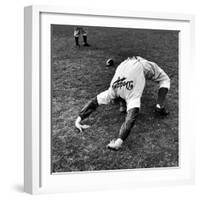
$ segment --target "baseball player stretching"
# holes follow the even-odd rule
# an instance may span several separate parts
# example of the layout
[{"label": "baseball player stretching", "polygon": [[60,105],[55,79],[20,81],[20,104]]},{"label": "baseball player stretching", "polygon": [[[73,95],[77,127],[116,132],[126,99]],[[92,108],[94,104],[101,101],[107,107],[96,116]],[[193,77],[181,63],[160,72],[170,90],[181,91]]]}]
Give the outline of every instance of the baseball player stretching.
[{"label": "baseball player stretching", "polygon": [[[80,112],[78,117],[75,122],[75,126],[81,131],[90,127],[87,125],[82,125],[81,121],[88,117],[99,105],[105,104],[109,104],[113,100],[117,98],[123,99],[126,103],[126,110],[127,112],[124,123],[121,126],[117,140],[113,140],[107,145],[108,149],[117,150],[121,148],[124,141],[125,141],[134,125],[139,112],[140,106],[140,102],[141,98],[145,85],[146,79],[154,81],[159,84],[157,103],[155,109],[156,114],[164,116],[169,114],[164,107],[164,101],[170,87],[170,80],[167,74],[155,63],[138,56],[135,56],[124,61],[117,67],[109,88],[105,91],[99,94],[94,98],[87,103]],[[109,64],[114,65],[114,63],[111,59]]]}]

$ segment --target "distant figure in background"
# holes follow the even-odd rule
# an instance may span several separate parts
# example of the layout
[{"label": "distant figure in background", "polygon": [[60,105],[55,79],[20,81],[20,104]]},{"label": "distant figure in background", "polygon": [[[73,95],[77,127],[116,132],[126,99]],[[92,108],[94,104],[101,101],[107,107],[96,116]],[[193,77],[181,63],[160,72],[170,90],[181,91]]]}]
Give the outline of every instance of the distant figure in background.
[{"label": "distant figure in background", "polygon": [[83,39],[83,46],[87,47],[91,46],[87,43],[87,32],[81,27],[75,27],[74,30],[74,34],[75,42],[76,46],[80,47],[79,40],[79,36],[82,35]]}]

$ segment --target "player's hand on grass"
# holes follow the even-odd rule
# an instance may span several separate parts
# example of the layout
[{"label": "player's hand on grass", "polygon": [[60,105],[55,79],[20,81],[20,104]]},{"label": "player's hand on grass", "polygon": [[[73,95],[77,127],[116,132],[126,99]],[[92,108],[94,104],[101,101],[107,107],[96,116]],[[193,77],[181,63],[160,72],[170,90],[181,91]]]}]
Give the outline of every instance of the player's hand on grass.
[{"label": "player's hand on grass", "polygon": [[77,129],[81,132],[85,129],[89,128],[91,126],[87,125],[82,125],[81,123],[81,119],[82,118],[78,117],[75,122],[75,125]]}]

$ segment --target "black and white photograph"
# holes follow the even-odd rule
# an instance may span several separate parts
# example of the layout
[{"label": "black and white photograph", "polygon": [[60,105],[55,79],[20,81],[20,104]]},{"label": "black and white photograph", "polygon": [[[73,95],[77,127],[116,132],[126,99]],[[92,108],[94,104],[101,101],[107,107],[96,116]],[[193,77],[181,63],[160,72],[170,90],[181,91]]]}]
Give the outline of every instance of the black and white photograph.
[{"label": "black and white photograph", "polygon": [[179,167],[179,58],[179,30],[167,30],[145,29],[110,27],[51,24],[51,123],[51,173],[78,172],[86,172],[108,170],[120,170]]}]

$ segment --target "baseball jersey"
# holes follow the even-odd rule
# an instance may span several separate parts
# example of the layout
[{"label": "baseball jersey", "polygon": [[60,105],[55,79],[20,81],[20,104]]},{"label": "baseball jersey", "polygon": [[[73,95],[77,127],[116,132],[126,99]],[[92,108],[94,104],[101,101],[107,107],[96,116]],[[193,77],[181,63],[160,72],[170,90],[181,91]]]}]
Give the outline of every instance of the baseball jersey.
[{"label": "baseball jersey", "polygon": [[74,37],[79,37],[80,35],[81,34],[85,36],[87,36],[87,32],[81,27],[75,27],[74,30]]},{"label": "baseball jersey", "polygon": [[101,93],[97,96],[98,103],[101,104],[107,104],[113,99],[120,97],[126,101],[127,105],[127,111],[132,108],[136,107],[140,107],[140,101],[144,88],[146,79],[151,80],[152,80],[159,83],[160,87],[164,87],[169,88],[170,86],[170,80],[168,76],[156,63],[152,62],[149,61],[141,57],[138,56],[136,57],[129,58],[122,62],[117,68],[110,84],[110,85],[109,89]]}]

